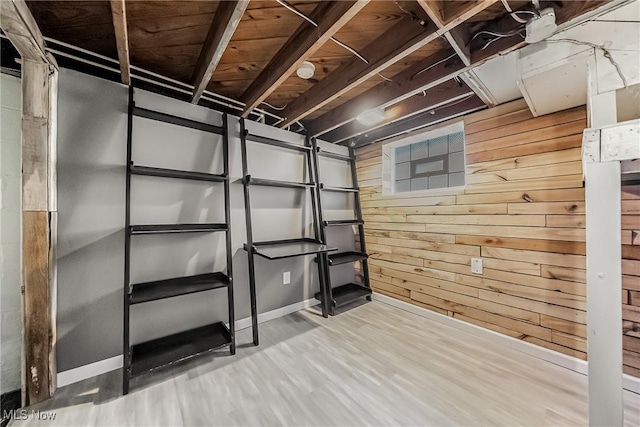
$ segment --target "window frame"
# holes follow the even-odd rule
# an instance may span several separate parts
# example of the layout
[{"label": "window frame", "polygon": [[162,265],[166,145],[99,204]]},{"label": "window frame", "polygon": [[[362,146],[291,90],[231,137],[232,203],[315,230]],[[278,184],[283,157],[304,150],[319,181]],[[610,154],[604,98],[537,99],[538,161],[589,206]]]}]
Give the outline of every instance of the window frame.
[{"label": "window frame", "polygon": [[[389,142],[382,147],[382,189],[383,195],[401,197],[417,197],[437,195],[458,194],[467,187],[466,137],[463,120],[448,125],[403,137],[393,142]],[[418,190],[399,192],[395,192],[396,149],[402,147],[452,134],[462,132],[463,136],[464,184],[460,186]],[[412,169],[415,163],[419,163],[423,160],[438,159],[438,157],[428,158],[410,161]],[[448,154],[443,156],[447,157],[445,164],[448,170]],[[428,172],[423,176],[429,177]],[[439,173],[435,173],[431,175],[436,175]]]}]

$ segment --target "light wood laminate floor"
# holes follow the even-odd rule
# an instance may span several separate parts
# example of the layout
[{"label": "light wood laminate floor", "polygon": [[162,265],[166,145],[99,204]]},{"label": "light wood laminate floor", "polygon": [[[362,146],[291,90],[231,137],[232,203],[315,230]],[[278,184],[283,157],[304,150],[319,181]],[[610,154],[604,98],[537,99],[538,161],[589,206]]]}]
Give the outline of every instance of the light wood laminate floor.
[{"label": "light wood laminate floor", "polygon": [[[161,373],[136,379],[128,396],[121,396],[120,372],[116,371],[59,389],[54,399],[33,408],[57,413],[55,421],[12,421],[12,426],[41,425],[175,426],[188,425],[453,425],[587,425],[587,381],[585,376],[513,350],[488,343],[483,339],[376,301],[358,306],[326,320],[320,317],[314,308],[261,324],[261,347],[250,346],[250,330],[240,330],[238,354],[233,358],[226,352],[201,359]],[[625,392],[625,426],[640,426],[640,395]]]}]

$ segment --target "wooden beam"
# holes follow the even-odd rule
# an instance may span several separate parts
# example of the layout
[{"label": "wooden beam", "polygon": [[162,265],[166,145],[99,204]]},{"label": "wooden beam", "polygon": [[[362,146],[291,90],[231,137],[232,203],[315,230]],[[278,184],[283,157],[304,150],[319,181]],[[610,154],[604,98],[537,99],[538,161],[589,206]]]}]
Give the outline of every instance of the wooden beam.
[{"label": "wooden beam", "polygon": [[326,77],[290,103],[280,114],[286,119],[280,123],[280,127],[285,127],[303,118],[347,92],[403,58],[414,52],[439,37],[434,27],[430,25],[423,27],[418,22],[407,16],[396,23],[393,27],[364,48],[360,52],[369,62],[365,63],[358,58],[354,58],[344,63]]},{"label": "wooden beam", "polygon": [[477,95],[472,97],[460,102],[449,105],[435,110],[434,115],[429,111],[423,113],[382,127],[349,140],[347,141],[355,143],[357,147],[367,145],[377,141],[386,139],[439,123],[443,121],[462,116],[487,107]]},{"label": "wooden beam", "polygon": [[338,143],[392,123],[402,119],[408,118],[426,111],[431,111],[451,102],[456,102],[475,93],[464,83],[451,80],[446,82],[425,91],[424,95],[418,94],[404,100],[386,109],[385,114],[385,120],[381,123],[374,125],[365,125],[355,120],[324,135],[322,139],[331,142]]},{"label": "wooden beam", "polygon": [[424,90],[426,91],[453,78],[464,68],[464,64],[460,61],[453,50],[444,50],[436,53],[414,64],[405,70],[391,77],[392,82],[384,82],[368,90],[362,94],[344,103],[314,120],[305,124],[309,134],[316,136],[324,134],[355,119],[363,111],[380,106],[392,105]]},{"label": "wooden beam", "polygon": [[0,1],[0,26],[22,57],[22,234],[23,342],[22,397],[23,406],[29,406],[40,402],[52,396],[56,388],[55,344],[56,340],[56,261],[55,252],[57,225],[56,143],[57,127],[57,86],[58,70],[54,58],[46,52],[44,40],[24,0]]},{"label": "wooden beam", "polygon": [[467,30],[460,26],[455,28],[454,28],[444,34],[446,39],[466,66],[471,65],[471,59],[470,50],[468,44],[470,37]]},{"label": "wooden beam", "polygon": [[210,81],[212,76],[242,17],[249,3],[249,0],[238,0],[234,1],[222,1],[220,2],[195,68],[193,76],[194,86],[194,92],[192,98],[192,103],[196,104],[199,100]]},{"label": "wooden beam", "polygon": [[[364,64],[354,64],[353,60],[346,66],[342,66],[332,73],[337,79],[327,78],[314,86],[291,103],[281,114],[287,119],[281,125],[286,125],[311,113],[354,87],[362,81],[354,68]],[[454,40],[463,40],[464,29],[456,30],[458,25],[492,5],[498,0],[487,0],[472,2],[457,16],[445,22],[436,6],[441,2],[418,1],[437,28],[432,32],[415,41],[423,46],[436,38],[451,33],[450,37]],[[349,114],[345,114],[348,107],[342,105],[335,109],[340,109],[340,114],[332,114],[334,118],[329,119],[328,113],[315,120],[307,127],[312,135],[318,135],[354,119],[364,109],[392,103],[391,100],[379,101],[377,105],[368,105],[361,101],[365,99],[361,94],[358,102],[348,102],[350,106],[360,105],[361,109],[357,111],[352,110]],[[411,28],[411,22],[405,23],[401,22],[364,49],[376,50],[380,56],[385,38],[392,38],[399,39],[402,27]],[[404,51],[398,49],[394,52],[399,59],[412,52],[411,47],[404,46]],[[468,65],[470,60],[468,55],[461,54],[463,63]],[[466,43],[462,43],[462,47],[457,46],[461,53],[465,51]],[[457,73],[449,76],[446,80],[456,77]],[[368,103],[372,102],[374,97],[368,97]],[[402,100],[401,96],[396,98],[395,102]],[[384,68],[380,67],[374,71],[377,72]],[[370,91],[364,92],[370,95],[374,92]],[[397,81],[396,76],[391,80]]]},{"label": "wooden beam", "polygon": [[23,58],[22,67],[22,205],[23,215],[22,235],[23,255],[22,260],[24,295],[24,344],[23,401],[24,405],[32,405],[53,396],[56,385],[55,349],[56,335],[55,307],[56,262],[55,253],[57,211],[55,174],[56,166],[56,118],[57,70],[47,63]]},{"label": "wooden beam", "polygon": [[246,117],[296,70],[302,62],[309,58],[361,10],[368,4],[369,0],[325,2],[319,4],[312,12],[310,18],[317,23],[317,28],[305,20],[299,27],[245,91],[240,99],[246,106],[241,117]]},{"label": "wooden beam", "polygon": [[[495,3],[500,0],[484,0],[465,2],[463,7],[452,16],[447,18],[445,11],[444,2],[427,0],[417,0],[420,5],[427,14],[439,28],[439,32],[442,36],[446,32],[456,27],[467,20],[481,12]],[[462,6],[463,2],[459,2]]]},{"label": "wooden beam", "polygon": [[120,67],[121,73],[121,82],[129,86],[130,82],[130,68],[129,49],[128,34],[126,14],[125,0],[110,0],[112,17]]},{"label": "wooden beam", "polygon": [[18,0],[4,1],[0,1],[0,27],[24,59],[38,60],[47,62],[48,60],[45,50],[45,44],[44,39],[37,25],[24,0]]}]

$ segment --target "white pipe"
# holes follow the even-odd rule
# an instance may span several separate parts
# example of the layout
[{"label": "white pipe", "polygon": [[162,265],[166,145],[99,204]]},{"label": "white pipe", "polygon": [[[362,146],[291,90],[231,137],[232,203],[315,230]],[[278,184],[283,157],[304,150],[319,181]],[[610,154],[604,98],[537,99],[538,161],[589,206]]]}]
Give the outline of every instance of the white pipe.
[{"label": "white pipe", "polygon": [[[146,78],[137,73],[131,75],[138,79],[180,92],[192,94],[194,86],[159,74],[142,68],[137,66],[131,65],[131,69],[147,74],[166,81],[178,86],[182,86],[186,91],[170,85],[162,83],[152,79]],[[245,104],[241,102],[219,94],[205,90],[202,98],[239,111],[243,111]],[[118,61],[114,59],[49,37],[45,37],[45,41],[57,44],[101,59],[118,65]],[[119,72],[118,68],[110,68],[107,66],[54,49],[48,47],[48,50],[71,59],[114,72]],[[285,119],[266,110],[256,108],[250,113],[259,117],[262,115],[267,115],[281,122]],[[222,102],[214,98],[218,98],[227,102]],[[237,105],[230,105],[230,103],[235,104]],[[7,38],[3,34],[2,37]]]}]

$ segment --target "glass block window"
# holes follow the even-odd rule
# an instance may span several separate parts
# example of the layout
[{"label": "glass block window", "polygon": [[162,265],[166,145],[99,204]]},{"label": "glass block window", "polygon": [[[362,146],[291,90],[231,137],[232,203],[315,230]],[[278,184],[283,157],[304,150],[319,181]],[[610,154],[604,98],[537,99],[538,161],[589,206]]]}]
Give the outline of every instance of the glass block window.
[{"label": "glass block window", "polygon": [[404,145],[394,148],[393,183],[394,193],[398,193],[415,191],[456,187],[461,187],[465,185],[465,165],[464,142],[464,131],[454,133]]}]

